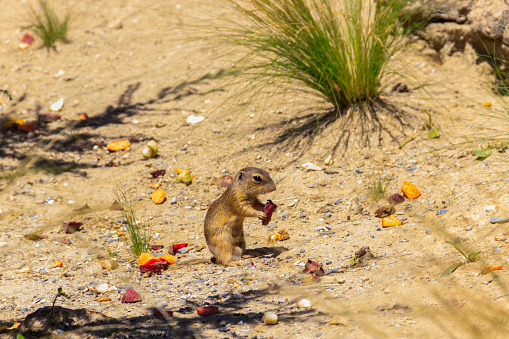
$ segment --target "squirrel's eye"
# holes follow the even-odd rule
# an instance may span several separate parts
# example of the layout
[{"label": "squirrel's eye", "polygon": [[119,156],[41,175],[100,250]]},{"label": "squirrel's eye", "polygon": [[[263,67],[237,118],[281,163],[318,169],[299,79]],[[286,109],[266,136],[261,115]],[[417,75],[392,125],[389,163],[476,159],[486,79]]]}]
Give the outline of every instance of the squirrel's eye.
[{"label": "squirrel's eye", "polygon": [[257,175],[253,177],[254,181],[259,182],[263,181],[262,180],[260,176]]}]

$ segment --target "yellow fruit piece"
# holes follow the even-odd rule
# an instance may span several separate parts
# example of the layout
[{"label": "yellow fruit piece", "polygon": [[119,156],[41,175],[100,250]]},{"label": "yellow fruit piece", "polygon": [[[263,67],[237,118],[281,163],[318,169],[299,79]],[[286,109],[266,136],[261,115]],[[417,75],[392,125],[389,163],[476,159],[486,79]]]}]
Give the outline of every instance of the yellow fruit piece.
[{"label": "yellow fruit piece", "polygon": [[165,199],[165,193],[163,189],[158,189],[151,194],[150,197],[154,203],[159,204],[163,203]]},{"label": "yellow fruit piece", "polygon": [[485,102],[481,105],[484,107],[491,107],[491,102]]},{"label": "yellow fruit piece", "polygon": [[271,241],[276,242],[276,241],[280,241],[281,239],[281,235],[278,233],[275,234],[270,237]]},{"label": "yellow fruit piece", "polygon": [[126,139],[124,140],[120,140],[112,142],[107,145],[107,149],[113,152],[123,150],[130,146],[130,142]]},{"label": "yellow fruit piece", "polygon": [[57,260],[56,260],[52,268],[62,267],[63,265],[63,263],[61,261]]},{"label": "yellow fruit piece", "polygon": [[98,302],[111,301],[111,298],[103,296],[101,297],[97,300]]},{"label": "yellow fruit piece", "polygon": [[163,255],[159,257],[157,258],[159,258],[166,261],[170,264],[173,264],[177,262],[177,260],[174,256],[167,254],[168,255]]},{"label": "yellow fruit piece", "polygon": [[417,188],[412,184],[408,181],[404,181],[403,185],[401,190],[402,190],[405,195],[408,199],[414,199],[420,196],[421,194]]},{"label": "yellow fruit piece", "polygon": [[382,218],[382,226],[385,227],[398,226],[403,224],[403,222],[397,218],[393,216],[388,216],[390,217]]},{"label": "yellow fruit piece", "polygon": [[190,171],[185,169],[177,169],[174,171],[178,174],[186,173],[190,173]]},{"label": "yellow fruit piece", "polygon": [[137,265],[138,267],[142,265],[145,265],[148,261],[152,259],[156,259],[157,262],[157,258],[153,255],[150,253],[142,253],[139,258]]}]

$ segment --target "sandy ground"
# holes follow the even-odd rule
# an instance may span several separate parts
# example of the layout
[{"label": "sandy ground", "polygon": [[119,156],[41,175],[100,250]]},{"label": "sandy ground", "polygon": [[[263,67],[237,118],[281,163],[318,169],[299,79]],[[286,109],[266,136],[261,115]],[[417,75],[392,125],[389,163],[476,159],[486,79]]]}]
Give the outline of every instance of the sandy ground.
[{"label": "sandy ground", "polygon": [[[27,1],[0,2],[0,87],[12,93],[12,102],[2,95],[1,118],[10,114],[30,122],[63,97],[62,118],[28,134],[2,130],[0,152],[4,188],[0,193],[0,323],[10,327],[38,309],[51,306],[60,286],[70,299],[59,297],[55,305],[72,309],[88,309],[70,323],[60,322],[41,332],[25,332],[28,338],[50,333],[79,338],[137,338],[160,337],[248,338],[427,337],[504,337],[507,330],[506,267],[493,274],[481,275],[480,265],[506,265],[508,224],[491,224],[489,218],[509,216],[507,153],[495,150],[487,160],[477,161],[471,150],[488,146],[487,142],[464,143],[464,136],[481,137],[507,131],[506,120],[496,120],[489,115],[504,116],[501,102],[491,93],[486,83],[490,78],[485,64],[475,65],[472,53],[448,56],[439,64],[420,41],[411,42],[407,51],[395,58],[419,79],[421,91],[409,82],[410,93],[385,92],[382,98],[407,114],[405,127],[392,125],[391,110],[379,112],[395,139],[385,134],[378,146],[332,149],[347,127],[338,122],[324,123],[316,135],[316,113],[324,108],[318,99],[292,95],[250,103],[247,109],[239,102],[220,106],[229,93],[204,94],[218,84],[213,75],[232,60],[230,55],[217,58],[217,48],[200,44],[182,44],[173,29],[201,15],[230,15],[219,8],[205,14],[194,3],[125,0],[97,1],[67,1],[73,15],[69,44],[58,44],[58,52],[38,48],[38,39],[28,49],[18,49],[27,21]],[[211,179],[226,173],[233,174],[247,165],[267,169],[278,189],[265,197],[279,205],[268,227],[253,219],[245,220],[247,248],[269,247],[272,254],[243,261],[242,266],[229,268],[185,262],[196,258],[211,259],[203,236],[203,222],[208,206],[223,190],[211,184]],[[149,228],[153,244],[164,245],[163,254],[175,243],[189,243],[187,255],[160,275],[142,277],[122,235],[125,231],[119,211],[109,210],[118,188],[125,190],[139,219]],[[383,175],[388,194],[399,193],[405,179],[415,184],[423,195],[396,206],[396,214],[405,224],[384,229],[373,213],[386,201],[373,201],[368,187]],[[465,260],[446,240],[455,240],[472,251],[480,251],[481,261],[464,265],[446,277],[439,277],[448,266]],[[308,258],[322,264],[327,274],[317,283],[303,283],[302,267]],[[430,140],[422,129],[426,116],[422,110],[429,108],[442,137]],[[26,159],[37,156],[33,169],[9,182],[8,174]],[[190,186],[175,183],[174,169],[185,168],[195,175]],[[131,286],[142,295],[142,303],[124,304],[118,298]],[[143,159],[141,150],[152,138],[160,145],[158,158]],[[120,139],[131,139],[130,149],[110,154],[105,144]],[[168,195],[164,204],[156,205],[148,197],[158,182]],[[72,234],[61,234],[62,225],[70,220],[84,222],[82,231]],[[167,322],[156,319],[150,309],[156,305],[175,312]],[[196,315],[196,306],[215,305],[221,312],[206,318]],[[105,283],[117,289],[106,294],[112,301],[101,301],[94,288]],[[261,318],[267,310],[278,313],[278,325],[262,325]],[[291,239],[274,243],[267,242],[268,236],[285,228]],[[105,271],[99,263],[107,258],[112,251],[120,267]],[[62,130],[84,112],[91,118],[73,130]],[[305,172],[299,165],[309,161],[329,170]],[[371,251],[353,266],[354,253],[367,245]],[[184,122],[190,114],[205,116],[205,120],[193,126]],[[78,216],[72,211],[87,204],[92,210]],[[152,180],[150,171],[165,169],[165,176]],[[311,301],[311,309],[296,306],[301,297]],[[43,239],[32,241],[23,236],[37,232]],[[416,137],[400,149],[397,144],[409,136]],[[329,166],[322,162],[331,154],[335,161]],[[4,331],[1,335],[10,339],[16,331]],[[53,241],[66,236],[68,243]],[[53,268],[58,259],[63,267]],[[491,108],[480,105],[489,100]],[[310,131],[298,129],[309,124]]]}]

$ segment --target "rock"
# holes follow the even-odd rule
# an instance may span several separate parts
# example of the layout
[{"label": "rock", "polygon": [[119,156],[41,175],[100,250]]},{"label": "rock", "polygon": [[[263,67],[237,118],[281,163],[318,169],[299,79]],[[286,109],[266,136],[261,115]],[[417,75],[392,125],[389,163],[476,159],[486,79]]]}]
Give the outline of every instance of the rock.
[{"label": "rock", "polygon": [[302,299],[297,302],[297,306],[300,308],[308,308],[312,306],[310,301],[309,300],[304,298],[305,299]]},{"label": "rock", "polygon": [[509,222],[509,217],[493,217],[491,218],[490,219],[490,223],[495,224],[501,224]]},{"label": "rock", "polygon": [[471,231],[473,228],[473,226],[467,226],[466,229],[466,231]]},{"label": "rock", "polygon": [[416,33],[427,42],[437,53],[439,58],[455,52],[464,52],[468,47],[484,60],[500,60],[496,65],[507,68],[504,61],[509,61],[509,30],[505,29],[509,24],[509,4],[502,0],[469,0],[456,2],[443,2],[435,6],[430,6],[420,2],[415,3],[407,8],[411,20],[424,28]]},{"label": "rock", "polygon": [[117,260],[113,259],[106,259],[108,260],[104,260],[100,263],[102,268],[108,270],[112,270],[118,268],[119,265],[118,264]]}]

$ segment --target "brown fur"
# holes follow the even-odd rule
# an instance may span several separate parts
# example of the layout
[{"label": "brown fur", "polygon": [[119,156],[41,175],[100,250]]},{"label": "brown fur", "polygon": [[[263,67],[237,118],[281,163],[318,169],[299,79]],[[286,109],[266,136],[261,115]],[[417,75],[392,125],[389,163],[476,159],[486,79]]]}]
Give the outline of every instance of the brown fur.
[{"label": "brown fur", "polygon": [[[232,182],[226,189],[220,197],[211,204],[205,218],[204,228],[206,241],[209,249],[214,256],[217,264],[223,265],[227,265],[232,261],[239,261],[246,250],[243,227],[243,222],[246,217],[256,217],[263,220],[267,217],[263,210],[264,205],[258,199],[259,195],[273,192],[276,188],[275,184],[266,171],[255,167],[246,167],[239,171]],[[260,182],[254,179],[259,176]]]}]

